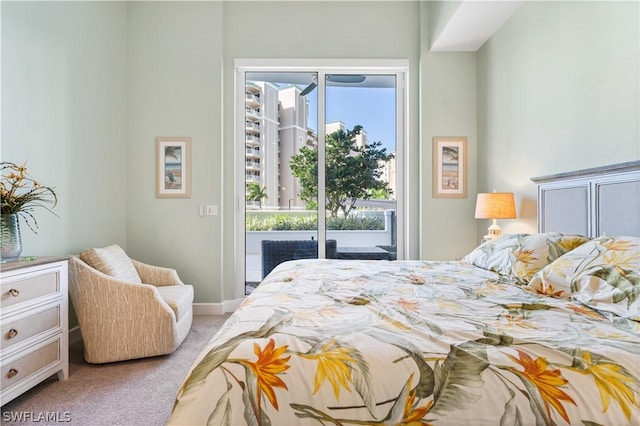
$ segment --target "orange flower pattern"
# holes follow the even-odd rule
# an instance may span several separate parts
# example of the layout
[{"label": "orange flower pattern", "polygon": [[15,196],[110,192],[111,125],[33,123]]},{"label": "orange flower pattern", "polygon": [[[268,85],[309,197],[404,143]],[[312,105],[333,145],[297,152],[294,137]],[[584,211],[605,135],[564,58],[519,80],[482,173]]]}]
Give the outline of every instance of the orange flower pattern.
[{"label": "orange flower pattern", "polygon": [[[168,424],[272,425],[446,425],[473,424],[473,418],[488,424],[590,424],[617,425],[640,424],[640,344],[638,322],[592,309],[580,303],[533,292],[494,273],[463,262],[396,261],[392,262],[338,260],[308,261],[284,262],[258,286],[209,343],[192,368],[179,393]],[[549,295],[558,289],[548,288]]]},{"label": "orange flower pattern", "polygon": [[[567,423],[570,423],[567,413],[561,401],[566,401],[575,405],[574,400],[565,392],[560,387],[569,383],[562,375],[560,370],[549,370],[547,360],[541,357],[534,359],[522,350],[517,349],[519,357],[508,355],[512,360],[524,368],[523,372],[518,371],[519,374],[531,382],[539,391],[545,405],[548,417],[551,417],[551,407],[557,411]],[[512,372],[518,370],[511,368]]]},{"label": "orange flower pattern", "polygon": [[244,361],[242,363],[253,370],[258,382],[257,391],[257,400],[260,407],[264,394],[275,409],[278,410],[278,402],[275,393],[274,387],[287,389],[287,384],[277,375],[284,372],[291,367],[287,364],[291,356],[283,357],[280,356],[287,350],[287,345],[275,349],[275,341],[269,338],[269,341],[263,350],[257,343],[254,343],[254,352],[258,358],[256,362]]}]

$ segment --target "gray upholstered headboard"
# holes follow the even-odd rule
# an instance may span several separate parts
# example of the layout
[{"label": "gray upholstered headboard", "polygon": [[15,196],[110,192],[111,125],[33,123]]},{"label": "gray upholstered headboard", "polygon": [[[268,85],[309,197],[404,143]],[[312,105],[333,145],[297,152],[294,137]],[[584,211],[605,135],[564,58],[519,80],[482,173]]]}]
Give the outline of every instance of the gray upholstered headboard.
[{"label": "gray upholstered headboard", "polygon": [[612,235],[640,236],[640,161],[629,162],[559,174],[537,177],[530,179],[538,185],[538,232],[553,232],[574,233],[594,237],[605,234]]}]

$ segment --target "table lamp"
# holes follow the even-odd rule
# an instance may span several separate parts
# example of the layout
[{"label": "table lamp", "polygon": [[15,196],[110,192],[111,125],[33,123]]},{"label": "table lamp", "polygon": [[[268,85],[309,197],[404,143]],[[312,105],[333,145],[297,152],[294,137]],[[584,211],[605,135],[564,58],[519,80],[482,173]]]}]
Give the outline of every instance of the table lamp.
[{"label": "table lamp", "polygon": [[500,236],[502,232],[496,221],[498,219],[511,219],[516,218],[515,204],[513,193],[497,192],[491,193],[478,193],[476,202],[475,219],[492,219],[493,223],[488,229],[488,234],[483,237],[483,242]]}]

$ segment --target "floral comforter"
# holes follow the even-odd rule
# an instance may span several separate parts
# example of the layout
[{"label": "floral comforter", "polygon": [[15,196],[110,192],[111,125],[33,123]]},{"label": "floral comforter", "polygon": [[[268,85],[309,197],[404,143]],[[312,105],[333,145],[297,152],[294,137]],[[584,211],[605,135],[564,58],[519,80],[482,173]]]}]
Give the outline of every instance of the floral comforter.
[{"label": "floral comforter", "polygon": [[496,274],[463,262],[398,261],[300,260],[280,264],[238,308],[198,357],[179,392],[168,424],[183,425],[207,424],[310,425],[414,424],[435,425],[539,425],[562,424],[595,425],[640,425],[640,323],[610,314],[600,313],[575,302],[535,294]]}]

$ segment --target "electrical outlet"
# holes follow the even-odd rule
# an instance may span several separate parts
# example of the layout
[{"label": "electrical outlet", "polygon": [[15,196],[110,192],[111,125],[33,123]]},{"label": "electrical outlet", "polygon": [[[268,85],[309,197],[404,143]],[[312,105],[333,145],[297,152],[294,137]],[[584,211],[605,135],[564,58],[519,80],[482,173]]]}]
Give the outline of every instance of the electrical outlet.
[{"label": "electrical outlet", "polygon": [[218,210],[217,205],[207,205],[206,208],[206,214],[210,216],[214,216],[218,214]]}]

